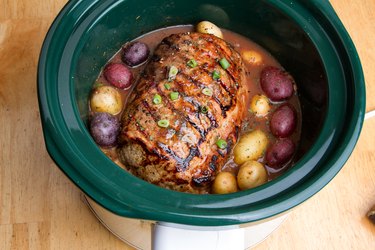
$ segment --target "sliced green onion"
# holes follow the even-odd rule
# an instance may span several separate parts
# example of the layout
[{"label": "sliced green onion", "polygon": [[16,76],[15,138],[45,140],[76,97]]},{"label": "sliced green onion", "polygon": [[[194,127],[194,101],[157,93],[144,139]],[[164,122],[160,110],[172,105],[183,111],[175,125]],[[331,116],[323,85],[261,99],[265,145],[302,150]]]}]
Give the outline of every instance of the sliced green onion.
[{"label": "sliced green onion", "polygon": [[216,145],[221,149],[225,149],[227,146],[227,142],[223,139],[219,139],[218,141],[217,139]]},{"label": "sliced green onion", "polygon": [[138,127],[139,127],[141,131],[144,131],[145,130],[139,121],[137,119],[136,123]]},{"label": "sliced green onion", "polygon": [[197,60],[192,59],[188,61],[187,64],[189,67],[193,68],[199,65],[198,64],[196,61]]},{"label": "sliced green onion", "polygon": [[164,85],[165,89],[169,90],[171,88],[170,84],[166,83]]},{"label": "sliced green onion", "polygon": [[219,60],[219,62],[222,68],[225,69],[229,68],[230,66],[230,65],[226,58],[223,58]]},{"label": "sliced green onion", "polygon": [[171,100],[173,101],[178,99],[179,97],[179,92],[171,92],[170,95]]},{"label": "sliced green onion", "polygon": [[213,93],[212,89],[208,88],[204,88],[202,91],[203,94],[207,96],[212,96],[213,94]]},{"label": "sliced green onion", "polygon": [[178,74],[178,70],[177,67],[176,67],[172,65],[169,70],[168,76],[168,80],[171,81],[175,79],[177,74]]},{"label": "sliced green onion", "polygon": [[159,94],[155,94],[153,98],[153,103],[156,104],[160,104],[162,102],[162,98]]},{"label": "sliced green onion", "polygon": [[215,70],[214,70],[212,74],[212,78],[215,80],[221,79],[220,78],[221,76],[219,71]]},{"label": "sliced green onion", "polygon": [[208,113],[208,107],[206,106],[200,106],[200,112],[204,114]]},{"label": "sliced green onion", "polygon": [[169,121],[164,119],[163,120],[159,120],[157,123],[159,127],[166,128],[169,126]]}]

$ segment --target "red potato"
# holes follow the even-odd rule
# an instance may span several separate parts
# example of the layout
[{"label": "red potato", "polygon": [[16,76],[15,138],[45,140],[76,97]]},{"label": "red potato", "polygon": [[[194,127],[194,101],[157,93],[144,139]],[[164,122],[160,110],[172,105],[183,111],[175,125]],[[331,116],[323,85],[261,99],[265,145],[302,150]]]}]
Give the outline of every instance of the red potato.
[{"label": "red potato", "polygon": [[108,113],[103,112],[99,112],[94,114],[90,122],[90,132],[94,140],[99,146],[108,147],[115,146],[117,142],[117,137],[120,131],[120,123],[116,117]]},{"label": "red potato", "polygon": [[270,120],[270,129],[273,135],[279,138],[284,138],[289,136],[295,131],[297,122],[297,117],[295,109],[290,105],[288,104],[284,104],[276,109],[272,115],[272,116]]},{"label": "red potato", "polygon": [[288,99],[293,95],[294,89],[294,81],[290,74],[283,70],[272,66],[268,66],[263,69],[261,73],[260,79],[261,87],[269,99],[276,102],[281,101]]},{"label": "red potato", "polygon": [[132,67],[136,66],[145,62],[147,59],[149,55],[150,51],[147,45],[141,42],[135,42],[128,44],[124,47],[123,48],[122,61],[128,65]]},{"label": "red potato", "polygon": [[293,155],[295,150],[295,146],[292,140],[288,138],[282,138],[284,139],[277,140],[274,144],[269,147],[266,153],[265,158],[266,162],[269,167],[275,168],[277,169],[282,167],[291,159]]},{"label": "red potato", "polygon": [[118,88],[123,89],[127,89],[131,86],[133,78],[133,74],[132,73],[127,67],[120,63],[109,63],[104,69],[104,73],[103,73],[106,80],[112,85]]}]

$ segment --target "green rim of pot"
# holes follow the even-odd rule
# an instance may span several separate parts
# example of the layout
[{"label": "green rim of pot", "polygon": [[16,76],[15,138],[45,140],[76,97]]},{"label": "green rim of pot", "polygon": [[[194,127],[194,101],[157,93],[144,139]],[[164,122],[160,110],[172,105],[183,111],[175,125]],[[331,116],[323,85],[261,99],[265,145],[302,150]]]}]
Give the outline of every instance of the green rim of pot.
[{"label": "green rim of pot", "polygon": [[[82,1],[76,0],[68,3],[56,18],[45,39],[40,56],[38,71],[38,93],[43,129],[47,150],[57,164],[72,181],[90,197],[107,209],[121,216],[194,225],[220,226],[250,222],[267,218],[283,212],[303,202],[321,189],[338,173],[349,157],[358,139],[363,121],[365,109],[365,87],[361,64],[352,41],[328,1],[293,1],[266,1],[271,5],[279,9],[302,27],[311,40],[315,44],[324,64],[329,82],[349,81],[354,83],[350,92],[354,105],[346,108],[345,118],[335,113],[335,101],[341,99],[342,91],[330,89],[327,116],[320,135],[312,147],[306,154],[290,171],[273,181],[254,189],[226,195],[194,195],[167,190],[145,182],[123,171],[103,154],[90,137],[78,111],[73,84],[71,76],[74,71],[75,49],[74,43],[83,46],[79,41],[82,31],[79,22],[87,22],[86,17],[94,7],[105,8],[96,1]],[[337,120],[346,121],[341,127],[337,125]],[[320,165],[320,171],[314,171],[316,165]],[[71,38],[67,40],[67,32],[71,32]],[[338,142],[332,147],[331,143],[334,139]]]}]

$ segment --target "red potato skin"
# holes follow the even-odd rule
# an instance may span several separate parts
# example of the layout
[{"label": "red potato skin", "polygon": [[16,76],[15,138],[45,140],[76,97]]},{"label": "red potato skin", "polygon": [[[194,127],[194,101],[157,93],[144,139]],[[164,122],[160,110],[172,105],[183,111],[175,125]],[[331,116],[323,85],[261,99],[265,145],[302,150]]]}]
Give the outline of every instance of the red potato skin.
[{"label": "red potato skin", "polygon": [[268,66],[263,69],[261,73],[260,81],[262,90],[263,90],[268,98],[272,101],[276,102],[283,101],[289,99],[293,95],[294,89],[294,81],[289,73],[279,68],[272,66]]},{"label": "red potato skin", "polygon": [[282,138],[284,139],[277,140],[274,144],[269,147],[266,153],[265,159],[268,166],[277,169],[282,167],[291,159],[293,155],[295,150],[295,146],[292,140],[288,138]]},{"label": "red potato skin", "polygon": [[270,129],[272,133],[275,137],[282,138],[288,137],[288,136],[292,135],[296,128],[297,122],[297,117],[295,109],[291,105],[287,104],[285,104],[276,109],[272,115],[270,122]]},{"label": "red potato skin", "polygon": [[132,83],[133,79],[133,75],[132,73],[127,67],[120,63],[109,63],[104,69],[104,76],[107,81],[112,85],[118,88],[122,89],[126,89],[130,87]]},{"label": "red potato skin", "polygon": [[143,63],[147,60],[149,55],[150,51],[147,45],[143,43],[139,42],[134,42],[129,44],[128,44],[124,47],[123,48],[122,60],[123,62],[131,67],[134,67]]},{"label": "red potato skin", "polygon": [[90,132],[95,142],[99,145],[103,147],[111,147],[116,145],[117,141],[117,137],[120,131],[120,124],[118,119],[114,116],[108,113],[102,112],[98,112],[93,115],[90,122]]}]

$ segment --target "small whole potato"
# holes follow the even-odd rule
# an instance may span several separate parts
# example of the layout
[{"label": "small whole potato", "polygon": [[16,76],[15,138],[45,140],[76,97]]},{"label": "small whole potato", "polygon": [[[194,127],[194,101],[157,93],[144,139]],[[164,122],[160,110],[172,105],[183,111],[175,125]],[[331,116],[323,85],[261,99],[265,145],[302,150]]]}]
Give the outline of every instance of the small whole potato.
[{"label": "small whole potato", "polygon": [[264,95],[255,95],[252,99],[250,105],[250,110],[257,116],[258,116],[262,117],[267,115],[271,107],[270,106],[268,98]]},{"label": "small whole potato", "polygon": [[279,138],[284,138],[290,136],[295,130],[297,122],[296,112],[292,105],[286,104],[284,104],[279,107],[274,111],[270,120],[270,129],[273,135]]},{"label": "small whole potato", "polygon": [[222,32],[219,27],[218,27],[214,24],[208,21],[202,21],[197,24],[196,29],[197,32],[202,33],[211,34],[216,36],[220,38],[223,38],[223,36]]},{"label": "small whole potato", "polygon": [[103,73],[105,78],[111,85],[112,85],[118,88],[123,89],[127,89],[131,86],[133,78],[133,75],[131,71],[124,65],[120,63],[111,63],[105,66]]},{"label": "small whole potato", "polygon": [[246,134],[241,137],[239,141],[234,148],[234,162],[239,165],[240,165],[247,161],[252,160],[256,160],[262,156],[266,150],[268,145],[269,140],[266,135],[263,131],[257,129]]},{"label": "small whole potato", "polygon": [[136,66],[145,62],[147,59],[149,55],[150,51],[148,47],[145,43],[139,42],[133,42],[123,47],[122,61],[128,65],[132,67]]},{"label": "small whole potato", "polygon": [[90,122],[90,132],[95,142],[100,146],[106,147],[115,146],[117,141],[117,137],[119,133],[120,129],[120,123],[116,117],[108,113],[100,112],[102,113],[95,113],[92,118]]},{"label": "small whole potato", "polygon": [[238,191],[236,177],[232,174],[229,172],[220,172],[216,177],[212,186],[212,192],[215,194],[224,194],[236,192]]},{"label": "small whole potato", "polygon": [[245,62],[255,65],[257,65],[261,64],[263,60],[261,55],[257,52],[253,50],[245,50],[247,51],[243,51],[241,54],[242,57]]},{"label": "small whole potato", "polygon": [[104,112],[109,113],[113,115],[120,113],[123,107],[123,104],[121,95],[118,91],[118,90],[113,87],[107,85],[103,85],[98,87],[93,90],[90,100],[90,107],[93,112]]},{"label": "small whole potato", "polygon": [[268,66],[262,70],[260,78],[260,82],[262,90],[264,91],[268,98],[272,101],[276,101],[276,102],[285,100],[289,98],[293,95],[294,91],[294,81],[290,74],[283,70],[272,66]]},{"label": "small whole potato", "polygon": [[241,166],[237,175],[237,181],[238,185],[241,190],[244,190],[256,187],[263,184],[267,182],[268,178],[267,172],[264,166],[260,163],[256,161],[248,161],[241,165]]},{"label": "small whole potato", "polygon": [[277,169],[282,167],[291,159],[293,155],[295,150],[295,146],[292,140],[288,138],[285,138],[277,140],[273,145],[269,147],[266,153],[265,158],[266,162],[269,167],[275,168]]}]

